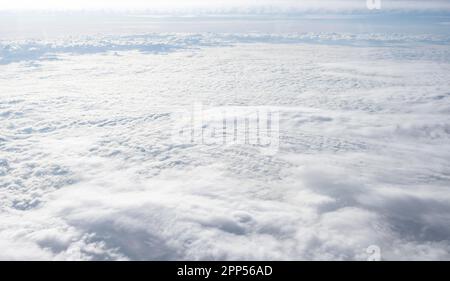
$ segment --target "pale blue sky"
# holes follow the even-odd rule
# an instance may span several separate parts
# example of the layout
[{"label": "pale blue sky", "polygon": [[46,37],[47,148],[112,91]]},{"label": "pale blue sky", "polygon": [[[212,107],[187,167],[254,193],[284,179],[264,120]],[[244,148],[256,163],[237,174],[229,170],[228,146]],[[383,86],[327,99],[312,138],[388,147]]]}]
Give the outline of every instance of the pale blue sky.
[{"label": "pale blue sky", "polygon": [[366,0],[229,0],[202,0],[169,0],[163,1],[125,0],[0,0],[0,39],[11,37],[45,36],[72,34],[111,34],[161,32],[265,32],[285,33],[306,32],[351,32],[362,33],[395,32],[428,34],[433,33],[450,35],[450,0],[429,0],[425,1],[407,0],[381,0],[381,10],[368,10]]}]

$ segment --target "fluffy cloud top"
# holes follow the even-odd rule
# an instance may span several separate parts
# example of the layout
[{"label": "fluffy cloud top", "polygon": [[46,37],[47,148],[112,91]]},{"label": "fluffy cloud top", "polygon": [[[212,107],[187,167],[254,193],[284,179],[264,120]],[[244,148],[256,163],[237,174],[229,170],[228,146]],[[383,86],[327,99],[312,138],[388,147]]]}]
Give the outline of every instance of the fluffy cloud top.
[{"label": "fluffy cloud top", "polygon": [[[334,35],[327,39],[299,38],[236,36],[205,38],[201,35],[116,38],[92,38],[88,41],[72,39],[62,42],[33,43],[29,41],[5,44],[0,55],[7,59],[0,63],[0,213],[0,259],[80,260],[225,259],[255,259],[364,260],[368,258],[367,249],[374,244],[380,248],[382,259],[450,259],[450,194],[448,189],[450,177],[450,79],[450,56],[448,44],[389,37],[379,40],[369,37],[372,46],[361,45],[355,35]],[[215,105],[269,105],[280,112],[280,146],[277,155],[265,155],[250,145],[227,145],[175,144],[170,137],[171,127],[178,121],[173,114],[178,108],[200,100]],[[348,39],[357,45],[341,43]],[[192,48],[166,48],[172,46],[188,47]]]}]

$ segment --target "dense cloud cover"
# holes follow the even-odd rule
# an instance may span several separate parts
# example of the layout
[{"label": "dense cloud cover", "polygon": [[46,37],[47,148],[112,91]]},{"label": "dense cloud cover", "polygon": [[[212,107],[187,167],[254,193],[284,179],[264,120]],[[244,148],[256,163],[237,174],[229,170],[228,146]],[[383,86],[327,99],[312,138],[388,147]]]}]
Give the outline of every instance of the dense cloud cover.
[{"label": "dense cloud cover", "polygon": [[[329,260],[350,259],[363,260],[368,259],[367,246],[380,246],[382,259],[450,259],[450,193],[448,189],[450,181],[450,55],[446,37],[378,34],[309,34],[155,34],[135,36],[75,38],[52,40],[1,41],[0,47],[0,259],[134,259],[319,259]],[[179,108],[189,108],[194,102],[201,102],[207,107],[248,106],[267,106],[280,113],[280,146],[276,154],[268,155],[249,145],[175,144],[170,136]]]}]

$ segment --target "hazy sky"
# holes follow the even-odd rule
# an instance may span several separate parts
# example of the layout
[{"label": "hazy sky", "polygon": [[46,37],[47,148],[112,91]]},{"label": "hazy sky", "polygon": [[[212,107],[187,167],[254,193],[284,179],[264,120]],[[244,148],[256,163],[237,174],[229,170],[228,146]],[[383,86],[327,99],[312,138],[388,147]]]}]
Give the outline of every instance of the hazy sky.
[{"label": "hazy sky", "polygon": [[[381,10],[368,10],[366,0],[200,0],[167,0],[163,1],[149,0],[7,0],[0,0],[0,32],[0,38],[15,38],[41,35],[47,37],[53,34],[77,34],[116,33],[175,32],[331,32],[386,32],[449,33],[450,11],[450,0],[381,0]],[[87,16],[91,13],[54,13],[28,12],[29,10],[36,11],[54,10],[59,11],[119,11],[116,13],[103,13]],[[202,22],[194,21],[195,15],[226,15],[227,20]],[[171,20],[163,21],[159,15],[179,17],[183,15],[183,22]],[[251,21],[230,20],[229,15],[250,16]],[[146,15],[138,17],[127,17],[129,11]],[[280,20],[285,14],[296,15],[296,21],[292,21],[290,17],[285,17],[284,21]],[[18,10],[18,13],[4,13],[9,10]],[[257,19],[253,15],[265,15]],[[273,16],[276,21],[266,19]],[[392,11],[400,11],[401,13],[389,13]],[[156,14],[157,21],[151,17]],[[118,17],[119,13],[126,17]]]},{"label": "hazy sky", "polygon": [[[309,11],[315,10],[326,11],[350,11],[367,9],[366,4],[366,0],[261,0],[257,1],[253,0],[212,0],[208,1],[202,0],[167,0],[163,1],[149,0],[59,0],[0,0],[0,10],[81,10],[148,10],[152,10],[161,12],[178,10],[195,11],[193,10],[221,12],[226,11],[258,12]],[[381,0],[383,10],[427,10],[450,11],[450,0],[429,0],[425,1],[409,0]]]}]

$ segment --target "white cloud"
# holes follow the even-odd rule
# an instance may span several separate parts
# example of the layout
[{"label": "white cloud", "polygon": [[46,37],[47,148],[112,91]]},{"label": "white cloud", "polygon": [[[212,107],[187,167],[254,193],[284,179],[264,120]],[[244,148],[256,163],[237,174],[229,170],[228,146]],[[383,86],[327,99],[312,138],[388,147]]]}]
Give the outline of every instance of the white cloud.
[{"label": "white cloud", "polygon": [[[449,129],[449,48],[432,37],[335,34],[282,35],[160,35],[93,38],[88,40],[3,42],[5,58],[19,50],[20,57],[0,63],[0,152],[0,259],[259,259],[367,259],[367,246],[379,245],[383,259],[450,259],[449,228]],[[171,115],[179,106],[190,105],[199,99],[217,105],[268,105],[281,111],[279,153],[273,156],[262,155],[259,150],[245,145],[230,147],[171,143]],[[154,45],[175,47],[164,52],[152,52]],[[51,53],[51,57],[33,56],[40,51]]]}]

